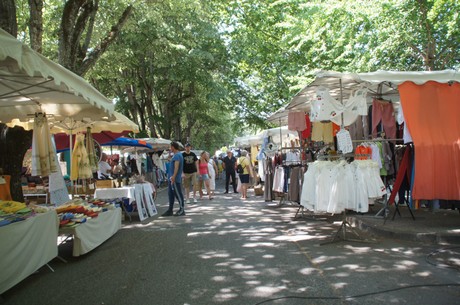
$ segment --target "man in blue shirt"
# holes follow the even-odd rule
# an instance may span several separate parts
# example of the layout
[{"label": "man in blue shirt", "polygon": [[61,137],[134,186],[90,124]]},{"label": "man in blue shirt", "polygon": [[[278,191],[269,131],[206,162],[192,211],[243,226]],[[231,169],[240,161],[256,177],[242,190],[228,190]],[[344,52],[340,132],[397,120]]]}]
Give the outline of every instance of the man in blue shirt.
[{"label": "man in blue shirt", "polygon": [[179,204],[179,210],[173,215],[178,216],[185,216],[184,201],[182,190],[182,180],[183,166],[184,160],[182,155],[179,151],[179,144],[176,142],[171,142],[170,148],[172,153],[174,154],[170,162],[167,174],[168,180],[169,209],[164,213],[163,212],[162,216],[172,216],[173,214],[174,201],[177,197]]}]

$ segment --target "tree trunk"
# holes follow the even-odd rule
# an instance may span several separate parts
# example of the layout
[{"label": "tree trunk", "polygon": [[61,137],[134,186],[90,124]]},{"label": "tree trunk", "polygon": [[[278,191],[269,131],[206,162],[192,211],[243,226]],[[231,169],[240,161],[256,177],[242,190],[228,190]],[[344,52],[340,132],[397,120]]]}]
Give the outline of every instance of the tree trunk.
[{"label": "tree trunk", "polygon": [[0,2],[0,28],[1,28],[11,34],[12,36],[17,37],[17,30],[16,9],[15,1],[13,0],[3,0],[1,1]]},{"label": "tree trunk", "polygon": [[43,5],[43,0],[29,0],[29,8],[30,14],[29,31],[31,48],[37,52],[42,53],[42,45],[43,23],[43,17],[42,13]]},{"label": "tree trunk", "polygon": [[[107,35],[91,52],[87,53],[81,63],[79,63],[79,67],[76,74],[82,75],[86,74],[96,63],[97,61],[108,48],[117,38],[124,25],[133,11],[133,7],[131,5],[126,8],[116,25],[112,26],[111,30],[107,34]],[[87,52],[87,49],[82,51]]]},{"label": "tree trunk", "polygon": [[32,145],[32,131],[26,131],[21,127],[8,128],[5,124],[0,123],[0,168],[2,168],[4,174],[11,175],[11,183],[10,187],[13,200],[22,202],[24,201],[21,182],[22,167],[24,156],[27,151]]}]

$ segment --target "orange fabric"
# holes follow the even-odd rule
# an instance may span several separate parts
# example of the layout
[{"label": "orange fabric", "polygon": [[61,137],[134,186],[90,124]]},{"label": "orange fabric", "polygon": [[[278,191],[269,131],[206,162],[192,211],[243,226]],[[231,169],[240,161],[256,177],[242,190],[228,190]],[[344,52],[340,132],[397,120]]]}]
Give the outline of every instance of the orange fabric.
[{"label": "orange fabric", "polygon": [[360,145],[356,147],[355,152],[355,158],[353,159],[360,160],[364,160],[371,159],[372,154],[372,150],[371,147],[369,147],[362,145]]},{"label": "orange fabric", "polygon": [[334,123],[332,123],[333,132],[333,136],[337,136],[336,135],[340,130],[340,126]]},{"label": "orange fabric", "polygon": [[10,186],[11,176],[9,175],[1,175],[5,180],[6,183],[2,184],[0,184],[0,200],[12,200],[12,197],[10,191]]},{"label": "orange fabric", "polygon": [[449,85],[431,81],[421,85],[417,85],[411,82],[406,82],[398,86],[406,123],[413,140],[415,149],[415,173],[412,197],[416,199],[437,199],[460,200],[460,122],[459,118],[460,110],[460,83]]}]

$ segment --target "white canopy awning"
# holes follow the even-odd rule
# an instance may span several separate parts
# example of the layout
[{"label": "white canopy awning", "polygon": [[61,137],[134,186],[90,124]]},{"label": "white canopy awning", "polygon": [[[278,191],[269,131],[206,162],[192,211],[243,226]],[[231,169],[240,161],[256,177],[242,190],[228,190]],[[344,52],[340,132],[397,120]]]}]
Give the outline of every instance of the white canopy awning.
[{"label": "white canopy awning", "polygon": [[271,115],[267,120],[276,124],[286,125],[289,111],[309,111],[311,102],[315,96],[317,88],[321,86],[328,88],[332,97],[338,101],[347,100],[354,91],[363,86],[369,89],[368,98],[370,104],[373,96],[380,95],[397,103],[399,102],[399,94],[396,86],[404,82],[410,81],[420,85],[428,81],[433,81],[441,83],[456,82],[460,82],[460,72],[453,70],[445,70],[441,71],[380,71],[364,73],[346,73],[330,71],[320,71],[315,74],[315,79],[296,94],[288,104]]},{"label": "white canopy awning", "polygon": [[50,116],[49,122],[59,121],[69,117],[75,120],[103,118],[109,121],[114,110],[114,104],[105,97],[85,80],[79,76],[39,54],[4,31],[0,29],[0,122],[5,123],[29,121],[36,112],[43,112]]}]

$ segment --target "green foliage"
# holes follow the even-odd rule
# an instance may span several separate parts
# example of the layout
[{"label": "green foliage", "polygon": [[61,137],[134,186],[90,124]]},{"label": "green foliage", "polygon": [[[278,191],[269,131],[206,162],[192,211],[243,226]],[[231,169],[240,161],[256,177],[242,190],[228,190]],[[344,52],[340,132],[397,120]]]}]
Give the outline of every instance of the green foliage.
[{"label": "green foliage", "polygon": [[[134,5],[135,10],[118,39],[100,59],[97,64],[86,76],[105,95],[118,101],[116,108],[137,122],[145,134],[193,142],[195,146],[209,150],[231,141],[235,135],[248,134],[267,127],[266,117],[288,102],[294,94],[310,81],[316,70],[329,70],[359,72],[382,70],[401,70],[460,69],[460,3],[455,0],[356,0],[350,1],[328,0],[151,0],[114,0],[100,2],[90,48],[96,46],[129,3]],[[46,0],[44,7],[44,54],[53,59],[57,58],[58,33],[64,1]],[[28,0],[17,0],[20,37],[27,41]]]}]

